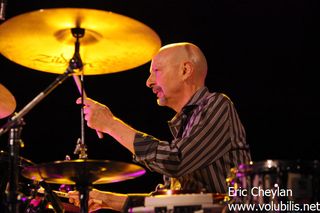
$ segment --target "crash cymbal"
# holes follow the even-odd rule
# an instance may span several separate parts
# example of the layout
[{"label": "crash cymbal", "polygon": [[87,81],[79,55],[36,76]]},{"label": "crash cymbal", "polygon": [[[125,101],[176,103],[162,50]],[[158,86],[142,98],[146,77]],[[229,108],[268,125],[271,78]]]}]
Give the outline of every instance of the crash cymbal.
[{"label": "crash cymbal", "polygon": [[93,9],[75,8],[54,8],[52,9],[43,9],[19,15],[11,18],[7,20],[0,25],[0,52],[8,59],[16,63],[29,68],[41,71],[52,73],[61,74],[65,72],[74,53],[76,40],[71,33],[71,28],[81,28],[85,30],[84,35],[80,40],[80,56],[84,65],[83,68],[83,75],[107,74],[131,69],[146,63],[150,60],[160,47],[161,42],[157,34],[150,28],[141,22],[125,16],[111,12]]},{"label": "crash cymbal", "polygon": [[79,160],[58,161],[47,163],[40,164],[32,166],[25,167],[22,171],[22,175],[27,178],[38,181],[43,180],[48,183],[63,184],[83,184],[87,185],[96,184],[101,184],[117,182],[135,178],[144,174],[145,170],[139,166],[132,164],[121,162],[112,161],[104,160],[100,160],[78,159]]},{"label": "crash cymbal", "polygon": [[13,113],[16,107],[16,102],[14,97],[10,91],[0,83],[0,119],[8,116]]}]

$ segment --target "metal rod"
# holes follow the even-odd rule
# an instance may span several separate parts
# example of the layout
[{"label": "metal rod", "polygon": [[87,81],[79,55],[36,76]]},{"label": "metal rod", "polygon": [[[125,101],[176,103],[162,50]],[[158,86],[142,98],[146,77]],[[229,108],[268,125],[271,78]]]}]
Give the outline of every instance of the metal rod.
[{"label": "metal rod", "polygon": [[12,117],[4,126],[0,128],[0,136],[5,133],[19,121],[25,115],[32,109],[50,93],[59,85],[67,79],[73,71],[69,66],[68,68],[64,74],[59,75],[45,90],[40,93],[30,102],[21,110]]}]

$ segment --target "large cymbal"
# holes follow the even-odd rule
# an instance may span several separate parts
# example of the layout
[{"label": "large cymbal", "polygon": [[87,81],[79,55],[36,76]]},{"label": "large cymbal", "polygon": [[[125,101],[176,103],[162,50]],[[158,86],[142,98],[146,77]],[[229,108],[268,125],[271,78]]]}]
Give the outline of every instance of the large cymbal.
[{"label": "large cymbal", "polygon": [[145,174],[145,170],[139,166],[132,164],[122,162],[103,160],[99,160],[77,159],[79,160],[58,161],[47,163],[40,164],[32,166],[25,167],[22,172],[22,175],[27,178],[33,180],[38,180],[36,181],[44,180],[49,183],[64,184],[82,184],[86,185],[97,184],[103,184],[117,182],[135,178],[144,174]]},{"label": "large cymbal", "polygon": [[16,107],[16,102],[14,97],[10,91],[0,83],[0,119],[8,116],[13,113]]},{"label": "large cymbal", "polygon": [[78,27],[85,29],[84,37],[80,39],[80,56],[84,65],[83,69],[84,75],[107,74],[131,69],[146,63],[150,60],[160,47],[161,42],[157,34],[150,28],[141,22],[125,16],[111,12],[93,9],[75,8],[54,8],[52,9],[44,9],[23,14],[13,17],[7,20],[0,25],[0,52],[10,60],[28,68],[51,73],[61,74],[65,72],[69,64],[69,60],[73,57],[75,49],[75,38],[72,36],[71,29]]}]

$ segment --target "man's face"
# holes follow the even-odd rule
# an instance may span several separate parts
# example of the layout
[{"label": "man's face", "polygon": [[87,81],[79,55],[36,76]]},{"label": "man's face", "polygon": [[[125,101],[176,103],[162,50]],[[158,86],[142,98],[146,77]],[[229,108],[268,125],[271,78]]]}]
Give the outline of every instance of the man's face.
[{"label": "man's face", "polygon": [[150,75],[147,81],[147,86],[150,87],[157,96],[157,101],[158,105],[163,106],[168,106],[170,107],[177,97],[177,93],[179,89],[180,82],[179,77],[179,72],[180,66],[179,61],[175,60],[169,53],[165,52],[166,53],[161,53],[154,57],[151,63],[150,70]]}]

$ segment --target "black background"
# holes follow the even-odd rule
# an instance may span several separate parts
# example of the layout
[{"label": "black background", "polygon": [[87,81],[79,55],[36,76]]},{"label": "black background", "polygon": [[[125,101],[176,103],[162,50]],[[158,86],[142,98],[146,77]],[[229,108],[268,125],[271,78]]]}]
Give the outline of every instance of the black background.
[{"label": "black background", "polygon": [[[163,45],[174,42],[187,41],[197,44],[204,52],[207,57],[209,68],[207,84],[210,90],[226,93],[234,102],[247,133],[247,141],[250,145],[253,161],[262,161],[268,159],[295,160],[319,160],[320,147],[319,142],[320,117],[319,102],[319,57],[320,41],[319,1],[285,0],[270,1],[244,0],[159,1],[133,0],[128,1],[110,0],[73,0],[58,1],[44,0],[38,1],[8,0],[6,18],[42,8],[71,7],[92,8],[115,12],[143,22],[157,32]],[[79,157],[73,154],[76,142],[80,135],[80,107],[74,103],[79,94],[71,77],[51,93],[24,117],[25,124],[22,131],[22,136],[25,146],[19,154],[36,163],[42,163],[65,159],[65,155],[70,155],[74,159]],[[115,115],[134,127],[164,140],[170,140],[171,136],[166,122],[175,114],[170,109],[156,106],[156,96],[144,85],[149,73],[149,63],[128,71],[105,75],[85,76],[85,89],[90,97],[109,106]],[[0,61],[0,82],[10,90],[17,102],[16,113],[54,81],[57,75],[23,67],[1,56]],[[90,159],[115,160],[132,163],[132,154],[107,135],[100,141],[94,131],[86,127],[86,142]],[[160,175],[148,171],[146,175],[128,181],[96,187],[119,192],[150,192],[161,179]],[[8,142],[8,133],[0,136],[0,148],[6,151]],[[1,119],[1,124],[6,123],[7,119]]]}]

